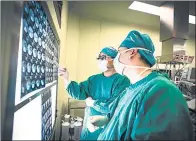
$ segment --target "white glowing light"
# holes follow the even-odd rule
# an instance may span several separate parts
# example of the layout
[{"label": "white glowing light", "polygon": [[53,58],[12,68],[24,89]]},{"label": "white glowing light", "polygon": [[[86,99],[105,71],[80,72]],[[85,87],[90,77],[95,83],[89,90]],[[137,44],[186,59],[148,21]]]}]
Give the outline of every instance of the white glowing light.
[{"label": "white glowing light", "polygon": [[195,24],[195,16],[191,15],[189,15],[189,23],[194,24]]},{"label": "white glowing light", "polygon": [[135,1],[129,6],[129,10],[130,9],[143,12],[159,16],[160,15],[159,11],[159,7],[152,5],[136,1]]},{"label": "white glowing light", "polygon": [[[158,6],[150,5],[152,4],[148,4],[141,2],[135,1],[129,6],[129,10],[130,9],[146,13],[158,16],[160,16],[160,8]],[[195,16],[191,15],[189,15],[189,23],[191,24],[195,24]]]}]

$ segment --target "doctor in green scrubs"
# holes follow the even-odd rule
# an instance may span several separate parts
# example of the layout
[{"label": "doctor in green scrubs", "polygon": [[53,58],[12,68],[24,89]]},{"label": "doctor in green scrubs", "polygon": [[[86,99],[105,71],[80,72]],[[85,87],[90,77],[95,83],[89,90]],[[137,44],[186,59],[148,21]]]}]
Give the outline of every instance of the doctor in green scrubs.
[{"label": "doctor in green scrubs", "polygon": [[[101,50],[101,51],[97,59],[99,63],[98,64],[99,67],[102,72],[102,73],[91,76],[85,81],[78,83],[74,81],[69,81],[68,76],[68,71],[65,69],[59,69],[59,76],[63,76],[65,84],[66,89],[71,97],[78,100],[86,100],[86,104],[87,106],[85,109],[85,114],[83,128],[80,139],[83,140],[97,140],[98,137],[100,133],[103,129],[101,128],[95,131],[90,131],[89,132],[90,128],[87,128],[88,118],[89,116],[98,115],[105,115],[109,113],[109,106],[113,101],[114,99],[120,95],[123,90],[130,85],[130,83],[129,79],[125,76],[118,74],[114,68],[113,61],[117,54],[117,50],[112,47],[106,47]],[[87,70],[89,66],[87,66]]]},{"label": "doctor in green scrubs", "polygon": [[[121,44],[118,50],[118,54],[114,61],[114,65],[116,70],[119,74],[126,75],[130,79],[131,85],[115,100],[111,103],[112,107],[110,113],[106,116],[109,120],[108,124],[107,123],[108,120],[103,120],[105,118],[102,118],[102,127],[103,121],[107,121],[106,122],[105,126],[97,140],[167,140],[183,140],[190,141],[194,140],[193,135],[193,131],[192,124],[189,112],[188,106],[183,96],[181,91],[176,87],[176,85],[163,75],[159,73],[153,72],[151,68],[155,63],[155,59],[154,55],[155,49],[151,39],[147,34],[143,34],[137,31],[131,31],[124,40]],[[90,118],[92,123],[95,116]]]}]

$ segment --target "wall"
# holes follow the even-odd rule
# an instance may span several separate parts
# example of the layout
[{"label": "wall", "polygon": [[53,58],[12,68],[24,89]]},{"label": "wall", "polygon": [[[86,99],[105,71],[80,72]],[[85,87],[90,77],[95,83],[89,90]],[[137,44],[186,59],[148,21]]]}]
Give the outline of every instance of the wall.
[{"label": "wall", "polygon": [[71,68],[68,64],[68,67],[72,80],[82,81],[84,80],[89,76],[93,74],[99,73],[97,66],[96,58],[101,49],[105,46],[114,46],[116,49],[125,37],[129,31],[134,30],[138,30],[145,33],[149,34],[151,36],[154,43],[156,47],[156,50],[155,55],[161,55],[161,44],[159,41],[159,29],[154,29],[149,27],[145,27],[131,24],[114,22],[112,21],[108,21],[95,18],[85,17],[80,16],[80,17],[75,14],[70,12],[69,15],[68,22],[67,45],[67,51],[69,55],[67,55],[67,60],[71,60],[72,67]]},{"label": "wall", "polygon": [[61,55],[65,56],[65,63],[66,61],[65,67],[68,68],[69,72],[70,72],[69,77],[72,80],[76,80],[77,78],[76,74],[79,72],[78,67],[78,57],[80,45],[80,40],[79,42],[80,37],[79,28],[80,30],[79,23],[79,18],[71,13],[70,13],[68,17],[68,21],[67,36],[67,41],[66,45],[67,47],[65,53]]},{"label": "wall", "polygon": [[57,31],[57,33],[60,37],[61,31],[60,26],[59,26],[56,14],[55,9],[53,2],[54,1],[48,1],[47,4],[48,7],[52,18]]},{"label": "wall", "polygon": [[[8,35],[9,31],[8,32],[5,32],[5,28],[9,26],[9,22],[8,20],[5,20],[1,21],[1,57],[1,69],[0,67],[1,73],[1,136],[3,133],[4,128],[5,110],[6,102],[7,98],[7,94],[8,78],[9,65],[8,65],[9,60],[10,44],[9,40],[10,40]],[[5,19],[7,12],[9,15],[8,9],[8,5],[10,9],[10,7],[13,7],[13,4],[10,3],[9,5],[4,2],[3,1],[1,6],[3,6],[1,12],[2,19]],[[4,35],[2,34],[3,32],[4,34]],[[7,42],[6,40],[7,37]],[[7,29],[9,30],[9,28]]]},{"label": "wall", "polygon": [[[104,20],[102,19],[84,16],[78,16],[71,12],[69,12],[67,41],[67,44],[69,55],[67,60],[73,60],[69,62],[75,66],[69,69],[70,75],[74,75],[71,80],[83,81],[89,76],[93,74],[99,73],[96,62],[96,58],[100,50],[105,46],[113,46],[117,48],[121,42],[125,37],[129,31],[134,30],[138,30],[151,36],[151,38],[155,46],[155,56],[160,56],[161,54],[162,44],[159,40],[159,32],[160,34],[159,28],[156,28],[131,24],[129,23],[125,23],[108,20]],[[193,36],[190,36],[186,43],[187,53],[189,55],[195,55],[195,41]],[[191,66],[195,66],[195,58],[191,65]]]},{"label": "wall", "polygon": [[[7,122],[5,122],[5,116],[7,112],[6,109],[8,91],[11,92],[8,89],[8,84],[9,79],[13,79],[12,80],[11,82],[15,81],[15,78],[9,78],[10,77],[9,75],[11,71],[13,76],[15,72],[9,68],[12,67],[16,67],[17,61],[15,60],[17,57],[17,51],[19,42],[18,38],[19,38],[20,17],[21,11],[17,9],[21,9],[21,2],[5,2],[5,1],[1,3],[2,8],[1,11],[1,18],[4,20],[1,20],[1,53],[0,58],[1,67],[0,65],[1,74],[0,72],[1,78],[1,92],[0,90],[1,96],[1,135],[4,135],[4,127],[7,126],[11,125]],[[5,139],[8,136],[4,136]],[[12,51],[12,55],[11,57],[11,53]],[[9,17],[9,18],[6,17],[10,16]]]}]

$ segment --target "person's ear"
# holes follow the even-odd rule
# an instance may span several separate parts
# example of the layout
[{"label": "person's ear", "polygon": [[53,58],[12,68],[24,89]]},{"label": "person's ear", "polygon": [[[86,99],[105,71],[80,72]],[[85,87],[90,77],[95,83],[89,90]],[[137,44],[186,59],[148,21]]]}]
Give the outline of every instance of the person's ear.
[{"label": "person's ear", "polygon": [[129,53],[129,59],[130,59],[136,55],[138,51],[138,49],[133,49],[129,51],[130,55]]},{"label": "person's ear", "polygon": [[113,65],[113,61],[112,58],[109,62],[108,60],[108,65]]},{"label": "person's ear", "polygon": [[114,60],[110,57],[108,57],[107,56],[106,61],[110,62]]},{"label": "person's ear", "polygon": [[113,59],[111,57],[107,57],[106,59],[107,63],[107,67],[110,67],[113,63]]}]

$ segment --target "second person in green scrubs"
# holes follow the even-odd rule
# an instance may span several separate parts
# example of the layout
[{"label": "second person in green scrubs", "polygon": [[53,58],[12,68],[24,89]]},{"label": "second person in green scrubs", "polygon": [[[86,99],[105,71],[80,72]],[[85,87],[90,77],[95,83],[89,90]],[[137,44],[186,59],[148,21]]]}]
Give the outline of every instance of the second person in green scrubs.
[{"label": "second person in green scrubs", "polygon": [[90,132],[88,128],[87,127],[88,118],[89,116],[98,115],[104,115],[108,113],[108,108],[110,104],[116,97],[120,95],[120,94],[126,87],[130,86],[130,82],[128,78],[117,73],[115,69],[114,70],[113,60],[116,56],[118,52],[117,51],[117,50],[111,47],[106,47],[101,50],[101,51],[97,59],[99,62],[99,68],[101,69],[102,73],[91,76],[85,81],[78,83],[74,81],[69,81],[68,76],[68,72],[64,69],[60,69],[59,72],[60,76],[63,76],[66,87],[66,89],[71,97],[78,100],[84,100],[86,99],[87,106],[85,109],[85,114],[83,128],[80,139],[83,140],[97,140],[97,139],[99,135],[102,130],[102,128],[100,128],[94,132]]}]

